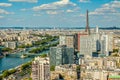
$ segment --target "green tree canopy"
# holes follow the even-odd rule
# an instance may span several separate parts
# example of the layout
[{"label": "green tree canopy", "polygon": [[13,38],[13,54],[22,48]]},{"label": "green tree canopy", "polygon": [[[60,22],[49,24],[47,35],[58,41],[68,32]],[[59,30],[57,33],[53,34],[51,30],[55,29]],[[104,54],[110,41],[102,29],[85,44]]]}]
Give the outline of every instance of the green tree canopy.
[{"label": "green tree canopy", "polygon": [[50,67],[50,71],[55,71],[55,66],[53,65],[51,66]]}]

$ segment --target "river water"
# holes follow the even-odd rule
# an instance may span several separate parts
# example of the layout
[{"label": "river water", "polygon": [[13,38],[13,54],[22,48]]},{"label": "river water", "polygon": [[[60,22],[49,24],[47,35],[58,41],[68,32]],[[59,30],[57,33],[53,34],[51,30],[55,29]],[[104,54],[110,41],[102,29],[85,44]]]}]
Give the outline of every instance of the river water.
[{"label": "river water", "polygon": [[[7,70],[13,68],[14,68],[24,63],[31,61],[34,57],[30,57],[24,58],[17,57],[5,56],[7,57],[0,58],[0,74],[3,70]],[[44,51],[38,54],[47,54],[49,50],[45,51]],[[18,55],[22,53],[17,53]]]},{"label": "river water", "polygon": [[[7,57],[0,58],[0,75],[3,70],[7,70],[13,68],[14,68],[24,63],[28,62],[34,58],[35,57],[31,57],[23,58],[17,57],[5,56]],[[15,54],[18,54],[19,56],[24,53],[29,53],[27,52],[33,48],[36,48],[34,47],[31,48],[27,49],[23,52],[19,52]],[[49,50],[45,50],[47,51],[44,51],[38,54],[46,54],[50,51]],[[59,41],[57,40],[55,41],[53,41],[48,44],[52,44]]]},{"label": "river water", "polygon": [[33,58],[23,58],[25,59],[14,57],[3,57],[5,58],[0,58],[0,71],[3,70],[5,70],[16,67],[31,60]]}]

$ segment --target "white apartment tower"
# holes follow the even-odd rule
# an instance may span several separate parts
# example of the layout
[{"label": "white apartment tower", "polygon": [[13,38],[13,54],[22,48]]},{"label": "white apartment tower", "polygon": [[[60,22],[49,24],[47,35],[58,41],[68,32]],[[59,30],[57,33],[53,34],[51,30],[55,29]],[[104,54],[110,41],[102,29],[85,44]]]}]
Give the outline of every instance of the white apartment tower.
[{"label": "white apartment tower", "polygon": [[111,53],[113,50],[113,37],[112,33],[108,33],[110,34],[102,34],[101,37],[101,52],[102,54],[106,54],[106,56],[108,56],[110,51]]},{"label": "white apartment tower", "polygon": [[36,57],[34,61],[32,63],[32,79],[35,80],[50,80],[50,71],[49,58],[46,58]]}]

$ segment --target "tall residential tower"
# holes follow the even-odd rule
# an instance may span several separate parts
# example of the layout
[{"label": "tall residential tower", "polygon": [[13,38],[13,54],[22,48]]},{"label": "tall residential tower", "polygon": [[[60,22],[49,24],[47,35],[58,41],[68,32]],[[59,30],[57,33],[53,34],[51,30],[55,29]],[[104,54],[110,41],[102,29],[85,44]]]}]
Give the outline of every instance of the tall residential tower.
[{"label": "tall residential tower", "polygon": [[32,63],[32,79],[35,80],[50,80],[50,71],[49,58],[46,58],[36,57],[34,61]]}]

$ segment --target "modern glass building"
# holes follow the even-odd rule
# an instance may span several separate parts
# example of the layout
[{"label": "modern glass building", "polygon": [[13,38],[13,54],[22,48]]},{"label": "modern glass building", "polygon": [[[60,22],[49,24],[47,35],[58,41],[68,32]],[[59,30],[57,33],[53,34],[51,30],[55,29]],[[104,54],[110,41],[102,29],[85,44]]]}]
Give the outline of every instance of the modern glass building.
[{"label": "modern glass building", "polygon": [[73,64],[74,62],[74,48],[67,47],[64,45],[61,46],[53,47],[50,48],[50,56],[49,54],[50,60],[50,65],[52,66],[53,65],[54,66],[66,64]]}]

